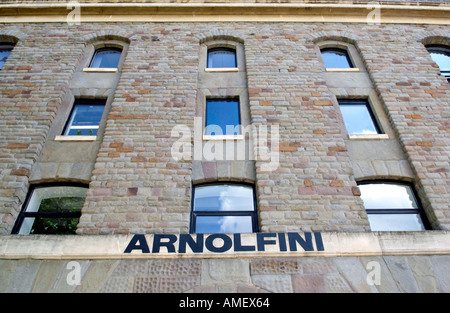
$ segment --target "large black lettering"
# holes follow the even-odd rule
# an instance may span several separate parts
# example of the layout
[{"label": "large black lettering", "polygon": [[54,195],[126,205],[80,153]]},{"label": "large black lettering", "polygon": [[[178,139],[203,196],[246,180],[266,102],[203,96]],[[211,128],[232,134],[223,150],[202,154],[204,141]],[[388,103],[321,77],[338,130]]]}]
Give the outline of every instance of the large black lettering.
[{"label": "large black lettering", "polygon": [[196,237],[196,241],[194,240],[190,234],[180,234],[179,241],[179,253],[186,253],[186,245],[190,245],[189,246],[194,253],[199,253],[203,252],[204,238],[203,234],[197,234]]},{"label": "large black lettering", "polygon": [[299,233],[288,233],[288,238],[290,249],[290,251],[297,251],[297,247],[296,243],[300,244],[301,247],[306,251],[314,251],[312,240],[312,236],[310,232],[305,232],[304,235],[305,235],[305,239],[302,238]]},{"label": "large black lettering", "polygon": [[278,235],[279,247],[280,251],[287,251],[286,240],[285,233],[278,233]]},{"label": "large black lettering", "polygon": [[274,233],[257,233],[257,247],[258,251],[265,251],[265,245],[275,245],[277,241],[273,240],[265,240],[266,237],[276,237],[276,234]]},{"label": "large black lettering", "polygon": [[141,250],[143,254],[144,253],[150,253],[150,251],[144,234],[135,234],[131,240],[130,241],[124,252],[125,253],[131,253],[132,250]]},{"label": "large black lettering", "polygon": [[237,233],[235,234],[234,235],[234,251],[255,251],[255,246],[242,246],[241,239],[241,234]]},{"label": "large black lettering", "polygon": [[[155,233],[153,242],[152,253],[159,253],[162,246],[166,246],[168,253],[175,253],[175,248],[174,244],[177,240],[177,239],[176,235],[170,234],[156,234]],[[169,240],[165,242],[161,242],[161,239],[167,239]]]},{"label": "large black lettering", "polygon": [[316,245],[317,251],[324,251],[324,247],[321,234],[320,232],[314,232],[314,234]]},{"label": "large black lettering", "polygon": [[[232,242],[231,238],[224,234],[211,234],[213,235],[209,235],[205,241],[205,245],[208,250],[212,252],[218,253],[222,253],[228,251],[232,246]],[[216,239],[219,238],[223,240],[223,245],[220,247],[215,247],[213,243],[215,239]]]}]

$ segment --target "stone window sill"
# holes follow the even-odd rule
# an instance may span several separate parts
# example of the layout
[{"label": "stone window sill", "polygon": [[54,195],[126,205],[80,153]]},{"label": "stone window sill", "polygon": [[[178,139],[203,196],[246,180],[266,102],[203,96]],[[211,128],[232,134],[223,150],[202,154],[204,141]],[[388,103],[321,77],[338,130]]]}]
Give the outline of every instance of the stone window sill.
[{"label": "stone window sill", "polygon": [[119,70],[116,68],[83,68],[83,72],[98,73],[115,73]]},{"label": "stone window sill", "polygon": [[352,140],[384,140],[389,139],[389,136],[386,134],[351,134],[353,135],[349,135],[349,139]]},{"label": "stone window sill", "polygon": [[326,71],[329,72],[359,72],[359,68],[326,68]]},{"label": "stone window sill", "polygon": [[203,140],[244,140],[244,136],[242,135],[203,135]]},{"label": "stone window sill", "polygon": [[73,142],[84,141],[82,142],[95,141],[97,137],[98,136],[87,136],[78,135],[74,136],[56,136],[54,140],[56,141],[69,142]]},{"label": "stone window sill", "polygon": [[239,70],[239,68],[205,68],[205,72],[238,72]]}]

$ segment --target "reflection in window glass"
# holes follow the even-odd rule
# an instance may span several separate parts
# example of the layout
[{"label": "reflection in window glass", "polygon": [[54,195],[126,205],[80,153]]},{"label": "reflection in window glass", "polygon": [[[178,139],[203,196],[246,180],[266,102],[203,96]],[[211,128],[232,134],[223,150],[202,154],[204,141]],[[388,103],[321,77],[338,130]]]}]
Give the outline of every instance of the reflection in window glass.
[{"label": "reflection in window glass", "polygon": [[339,105],[344,121],[348,134],[377,134],[381,133],[371,111],[369,104],[365,101],[339,100]]},{"label": "reflection in window glass", "polygon": [[96,50],[96,51],[90,65],[91,68],[117,68],[121,54],[121,50],[117,48],[105,48],[103,49]]},{"label": "reflection in window glass", "polygon": [[97,133],[102,115],[104,110],[105,104],[89,104],[94,102],[86,101],[85,104],[83,100],[80,100],[75,103],[74,108],[68,123],[65,129],[64,135],[68,135],[72,136],[77,135],[91,136],[95,136]]},{"label": "reflection in window glass", "polygon": [[419,214],[368,214],[369,223],[372,231],[420,231],[425,230],[423,223]]},{"label": "reflection in window glass", "polygon": [[377,182],[376,183],[360,184],[361,196],[368,215],[370,225],[372,231],[416,231],[425,230],[426,228],[422,218],[421,211],[411,186],[407,184],[395,183],[385,182],[387,183]]},{"label": "reflection in window glass", "polygon": [[240,121],[239,101],[235,99],[211,99],[206,101],[206,110],[205,133],[207,135],[237,135],[241,134]]},{"label": "reflection in window glass", "polygon": [[216,48],[212,49],[208,49],[207,68],[236,68],[237,66],[236,57],[236,53],[234,49],[226,48]]},{"label": "reflection in window glass", "polygon": [[252,216],[197,216],[196,221],[196,233],[252,233]]},{"label": "reflection in window glass", "polygon": [[14,46],[10,44],[0,44],[0,71],[10,54]]},{"label": "reflection in window glass", "polygon": [[13,233],[24,234],[75,234],[76,229],[81,213],[81,209],[85,200],[87,188],[70,186],[53,186],[51,187],[41,187],[32,189],[31,194],[24,210],[20,213]]},{"label": "reflection in window glass", "polygon": [[327,68],[353,68],[353,66],[348,55],[346,50],[334,48],[324,48],[326,49],[321,49],[321,54],[326,67]]},{"label": "reflection in window glass", "polygon": [[438,65],[442,75],[446,76],[447,79],[450,83],[450,48],[444,46],[432,45],[433,46],[428,46],[427,48],[433,61]]},{"label": "reflection in window glass", "polygon": [[194,186],[194,196],[191,225],[191,231],[197,233],[246,233],[255,231],[256,213],[255,208],[253,187],[245,185],[229,184],[218,184],[214,185]]}]

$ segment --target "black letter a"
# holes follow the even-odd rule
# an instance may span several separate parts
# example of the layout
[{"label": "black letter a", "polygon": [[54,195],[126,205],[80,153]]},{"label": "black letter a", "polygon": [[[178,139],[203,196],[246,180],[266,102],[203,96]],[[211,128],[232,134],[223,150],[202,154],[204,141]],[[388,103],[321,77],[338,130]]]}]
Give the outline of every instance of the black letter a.
[{"label": "black letter a", "polygon": [[[145,238],[145,235],[141,234],[135,234],[128,245],[124,252],[125,253],[129,253],[133,250],[138,249],[142,250],[142,253],[150,253],[150,251],[147,242]],[[140,242],[139,243],[139,244],[136,243]]]}]

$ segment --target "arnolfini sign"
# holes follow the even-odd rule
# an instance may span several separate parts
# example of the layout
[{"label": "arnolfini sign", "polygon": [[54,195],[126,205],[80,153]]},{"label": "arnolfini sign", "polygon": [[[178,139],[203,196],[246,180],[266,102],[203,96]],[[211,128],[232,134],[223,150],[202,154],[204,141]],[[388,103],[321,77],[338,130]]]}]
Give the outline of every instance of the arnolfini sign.
[{"label": "arnolfini sign", "polygon": [[283,233],[189,234],[155,234],[101,235],[12,235],[0,236],[0,259],[113,259],[156,258],[228,258],[251,257],[316,256],[326,257],[345,256],[400,255],[417,255],[450,254],[450,231],[428,231],[424,232],[292,232]]},{"label": "arnolfini sign", "polygon": [[267,252],[324,251],[324,246],[320,232],[307,232],[303,233],[292,232],[288,233],[280,233],[228,234],[160,234],[148,235],[138,234],[134,235],[125,249],[123,253],[130,253],[157,254],[164,253],[173,254],[177,253],[182,254],[190,253],[199,254],[199,253],[218,254],[230,252]]}]

